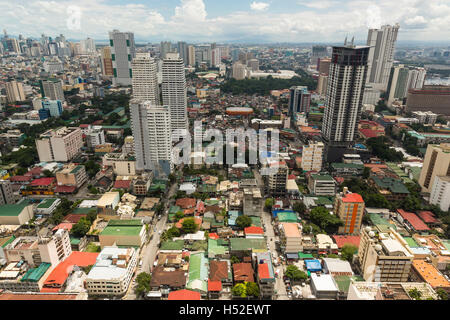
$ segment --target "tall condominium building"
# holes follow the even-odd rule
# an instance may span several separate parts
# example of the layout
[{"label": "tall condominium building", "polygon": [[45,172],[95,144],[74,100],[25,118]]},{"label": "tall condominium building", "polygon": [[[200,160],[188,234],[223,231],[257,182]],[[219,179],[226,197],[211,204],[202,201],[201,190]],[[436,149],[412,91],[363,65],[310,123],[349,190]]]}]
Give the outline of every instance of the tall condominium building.
[{"label": "tall condominium building", "polygon": [[195,66],[195,56],[196,52],[195,50],[195,46],[191,45],[189,46],[188,47],[188,60],[187,64],[192,67],[193,66]]},{"label": "tall condominium building", "polygon": [[322,135],[327,145],[326,159],[330,162],[337,162],[342,156],[346,149],[354,143],[356,137],[357,125],[361,114],[363,94],[367,70],[367,61],[370,47],[366,46],[360,46],[346,45],[333,47],[332,60],[330,66],[328,79],[326,103],[322,128]]},{"label": "tall condominium building", "polygon": [[286,191],[286,185],[287,183],[289,170],[285,162],[276,160],[275,162],[269,162],[268,164],[270,169],[275,169],[273,172],[266,176],[267,178],[267,187],[269,192],[274,195],[284,195]]},{"label": "tall condominium building", "polygon": [[441,210],[445,212],[449,210],[450,206],[450,176],[436,176],[433,183],[430,196],[430,204],[437,205],[439,206]]},{"label": "tall condominium building", "polygon": [[450,108],[448,107],[450,104],[450,86],[438,85],[425,85],[420,89],[410,89],[408,93],[406,105],[406,109],[408,112],[421,111],[431,111],[435,113],[450,116]]},{"label": "tall condominium building", "polygon": [[439,145],[433,144],[428,144],[423,164],[418,183],[422,188],[422,192],[430,193],[435,182],[436,177],[439,176],[450,177],[450,144],[444,143]]},{"label": "tall condominium building", "polygon": [[310,63],[312,65],[317,65],[318,61],[319,58],[323,58],[329,55],[328,54],[327,46],[317,45],[313,46],[312,45],[312,49]]},{"label": "tall condominium building", "polygon": [[310,141],[308,145],[303,147],[302,156],[302,161],[301,166],[304,171],[315,171],[320,172],[322,168],[324,146],[325,145],[321,142]]},{"label": "tall condominium building", "polygon": [[134,151],[136,155],[136,170],[151,170],[155,171],[160,165],[164,172],[171,171],[173,167],[171,159],[172,159],[171,116],[168,106],[158,106],[152,105],[150,101],[144,101],[137,99],[132,99],[130,102],[131,124],[134,141]]},{"label": "tall condominium building", "polygon": [[9,180],[0,180],[0,205],[10,204],[14,204],[15,203],[15,199],[12,188],[11,183]]},{"label": "tall condominium building", "polygon": [[172,42],[164,41],[160,43],[160,57],[161,59],[165,59],[166,58],[166,54],[173,51],[171,43]]},{"label": "tall condominium building", "polygon": [[6,83],[6,94],[8,102],[25,101],[26,99],[23,87],[23,83],[15,81],[11,81]]},{"label": "tall condominium building", "polygon": [[49,79],[45,80],[40,80],[41,96],[47,98],[51,100],[56,100],[65,101],[64,94],[62,87],[62,83],[61,80],[57,79]]},{"label": "tall condominium building", "polygon": [[322,96],[326,95],[328,79],[328,76],[324,74],[320,74],[318,80],[317,88],[316,90],[317,94],[322,95]]},{"label": "tall condominium building", "polygon": [[170,112],[171,126],[171,130],[188,130],[187,105],[187,93],[185,73],[183,60],[179,57],[178,53],[167,53],[162,66],[162,95],[163,105],[168,106]]},{"label": "tall condominium building", "polygon": [[248,73],[247,68],[245,65],[240,62],[234,62],[232,68],[232,77],[237,80],[242,80],[246,78]]},{"label": "tall condominium building", "polygon": [[82,40],[80,41],[81,51],[85,54],[87,54],[92,53],[96,51],[96,47],[94,39],[88,38],[84,40]]},{"label": "tall condominium building", "polygon": [[408,91],[411,89],[421,89],[423,86],[426,74],[426,70],[423,68],[414,67],[410,67],[402,65],[392,67],[387,88],[387,92],[388,98],[387,105],[391,106],[394,101],[398,100],[402,100],[407,97]]},{"label": "tall condominium building", "polygon": [[188,47],[186,43],[187,42],[183,42],[179,41],[177,45],[178,52],[180,56],[180,57],[184,62],[185,65],[188,65]]},{"label": "tall condominium building", "polygon": [[50,117],[58,117],[62,115],[63,109],[62,104],[60,100],[50,100],[45,98],[41,100],[42,108],[48,110],[48,113]]},{"label": "tall condominium building", "polygon": [[370,46],[370,50],[368,60],[368,74],[366,82],[380,84],[379,89],[385,91],[387,87],[390,74],[394,58],[395,45],[399,28],[399,24],[393,25],[395,26],[387,25],[382,26],[381,29],[369,29],[367,41],[367,46]]},{"label": "tall condominium building", "polygon": [[114,30],[111,32],[109,32],[109,36],[111,49],[111,53],[113,66],[113,85],[120,85],[127,86],[132,84],[132,75],[131,62],[134,57],[135,59],[135,49],[134,34],[130,32],[119,32],[118,30]]},{"label": "tall condominium building", "polygon": [[36,140],[37,151],[41,162],[67,162],[74,158],[80,151],[83,144],[81,129],[77,127],[63,127],[58,129],[51,129],[40,135],[40,138]]},{"label": "tall condominium building", "polygon": [[289,111],[290,115],[295,115],[295,114],[300,112],[307,113],[310,111],[311,95],[308,90],[306,86],[295,86],[290,88],[289,107]]},{"label": "tall condominium building", "polygon": [[157,77],[157,66],[154,58],[150,57],[150,53],[137,53],[135,57],[132,62],[132,71],[133,75],[132,82],[133,98],[151,102],[154,105],[160,105],[159,93],[159,89]]},{"label": "tall condominium building", "polygon": [[358,235],[360,232],[362,219],[364,211],[365,205],[363,198],[359,194],[355,193],[348,192],[348,190],[345,186],[343,192],[336,195],[334,206],[334,213],[344,222],[343,226],[339,227],[338,233],[342,234],[351,235]]},{"label": "tall condominium building", "polygon": [[329,72],[329,68],[331,63],[331,59],[329,58],[319,58],[318,60],[317,67],[317,72],[318,70],[319,74],[323,74],[327,76],[328,76]]},{"label": "tall condominium building", "polygon": [[386,232],[380,232],[377,228],[368,227],[361,229],[361,234],[360,243],[358,251],[358,256],[363,276],[366,281],[399,282],[407,282],[409,276],[414,255],[407,249],[407,242],[395,231],[391,228]]},{"label": "tall condominium building", "polygon": [[101,54],[102,71],[104,76],[111,76],[111,78],[114,74],[113,69],[112,57],[111,52],[111,47],[107,46],[103,48],[102,47]]}]

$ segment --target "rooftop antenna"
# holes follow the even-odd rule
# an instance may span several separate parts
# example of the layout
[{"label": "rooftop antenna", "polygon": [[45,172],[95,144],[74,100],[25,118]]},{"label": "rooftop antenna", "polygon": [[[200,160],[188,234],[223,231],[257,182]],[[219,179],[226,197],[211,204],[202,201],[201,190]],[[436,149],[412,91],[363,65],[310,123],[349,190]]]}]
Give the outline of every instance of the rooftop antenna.
[{"label": "rooftop antenna", "polygon": [[344,43],[344,46],[348,45],[347,44],[347,35],[346,35]]},{"label": "rooftop antenna", "polygon": [[353,36],[351,41],[351,45],[354,46],[354,36]]}]

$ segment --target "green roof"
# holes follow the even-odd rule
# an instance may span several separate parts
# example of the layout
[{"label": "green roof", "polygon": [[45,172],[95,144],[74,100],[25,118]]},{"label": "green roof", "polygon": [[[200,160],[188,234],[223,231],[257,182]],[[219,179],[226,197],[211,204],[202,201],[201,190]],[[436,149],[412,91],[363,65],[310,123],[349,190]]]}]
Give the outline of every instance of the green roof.
[{"label": "green roof", "polygon": [[204,252],[199,252],[201,253],[191,254],[189,260],[189,281],[196,280],[196,279],[203,280],[207,280],[208,278],[208,268],[209,264],[208,260],[205,256]]},{"label": "green roof", "polygon": [[169,240],[164,242],[161,244],[160,250],[182,250],[184,247],[184,240],[177,240],[173,241]]},{"label": "green roof", "polygon": [[21,279],[20,281],[22,282],[27,281],[34,282],[38,282],[48,269],[50,268],[51,264],[49,263],[41,263],[38,268],[29,269],[26,273]]},{"label": "green roof", "polygon": [[228,247],[219,244],[218,240],[212,239],[208,239],[208,256],[210,252],[214,254],[215,255],[221,255],[225,254],[228,250]]},{"label": "green roof", "polygon": [[70,240],[71,245],[78,245],[80,242],[81,241],[80,238],[71,237]]},{"label": "green roof", "polygon": [[406,241],[410,248],[411,247],[420,247],[420,245],[418,245],[416,241],[411,237],[404,237],[405,242]]},{"label": "green roof", "polygon": [[281,212],[277,213],[278,222],[298,222],[298,217],[296,213],[294,212]]},{"label": "green roof", "polygon": [[183,211],[180,206],[171,206],[169,210],[169,214],[175,214],[179,211]]},{"label": "green roof", "polygon": [[52,198],[50,199],[46,199],[41,202],[37,207],[38,208],[42,209],[46,209],[50,208],[57,199],[56,198]]},{"label": "green roof", "polygon": [[109,221],[107,226],[142,226],[142,224],[141,220],[135,219],[132,219],[128,220],[111,220]]},{"label": "green roof", "polygon": [[16,239],[16,238],[14,235],[9,237],[0,238],[0,247],[5,248],[5,247]]},{"label": "green roof", "polygon": [[442,243],[443,243],[447,250],[450,250],[450,240],[446,239],[441,239]]},{"label": "green roof", "polygon": [[24,209],[26,207],[30,204],[29,203],[28,201],[22,201],[22,202],[15,204],[9,204],[1,205],[0,208],[0,216],[18,216]]},{"label": "green roof", "polygon": [[135,236],[139,235],[143,227],[142,225],[138,226],[131,225],[127,226],[128,225],[124,225],[114,226],[116,225],[110,226],[108,225],[107,227],[103,229],[101,233],[98,235],[115,235],[120,236]]},{"label": "green roof", "polygon": [[379,188],[388,190],[392,193],[403,194],[409,194],[409,191],[401,181],[389,177],[385,177],[381,178],[374,176],[372,178]]},{"label": "green roof", "polygon": [[315,202],[318,205],[332,205],[333,203],[333,202],[330,198],[322,196],[317,196]]},{"label": "green roof", "polygon": [[230,245],[231,251],[250,250],[267,250],[267,244],[265,239],[261,239],[239,238],[231,238],[230,241]]},{"label": "green roof", "polygon": [[299,259],[312,259],[315,257],[312,254],[308,253],[298,252]]},{"label": "green roof", "polygon": [[350,277],[345,275],[338,275],[333,277],[337,285],[338,285],[339,291],[344,292],[348,292],[348,291],[351,281]]},{"label": "green roof", "polygon": [[73,174],[75,174],[85,166],[79,165],[78,165],[70,172]]},{"label": "green roof", "polygon": [[377,226],[382,226],[391,227],[395,229],[397,229],[396,228],[395,224],[391,224],[388,220],[384,219],[383,217],[376,213],[371,213],[373,214],[369,214],[369,218],[372,223],[373,224]]},{"label": "green roof", "polygon": [[251,222],[252,220],[251,225],[257,227],[261,227],[261,218],[259,217],[254,216],[250,216]]}]

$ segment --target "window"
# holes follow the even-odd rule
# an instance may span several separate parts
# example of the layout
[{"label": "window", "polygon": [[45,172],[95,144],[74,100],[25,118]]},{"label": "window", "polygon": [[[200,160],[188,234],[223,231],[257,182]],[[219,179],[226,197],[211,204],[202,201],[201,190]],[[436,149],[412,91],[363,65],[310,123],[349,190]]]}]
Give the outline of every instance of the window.
[{"label": "window", "polygon": [[115,44],[113,44],[113,41],[114,40],[110,39],[110,45],[111,47]]}]

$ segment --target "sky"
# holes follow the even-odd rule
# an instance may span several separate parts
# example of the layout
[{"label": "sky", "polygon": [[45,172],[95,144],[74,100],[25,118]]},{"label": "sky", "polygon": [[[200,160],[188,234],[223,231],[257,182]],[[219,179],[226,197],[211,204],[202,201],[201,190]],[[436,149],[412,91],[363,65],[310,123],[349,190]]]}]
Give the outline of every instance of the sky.
[{"label": "sky", "polygon": [[365,42],[368,28],[377,28],[384,24],[400,23],[398,41],[435,41],[450,42],[450,0],[380,0],[376,1],[356,0],[177,0],[0,0],[1,15],[0,24],[11,35],[21,34],[27,37],[40,37],[42,33],[52,37],[63,33],[68,39],[82,39],[89,37],[98,40],[108,40],[108,31],[115,29],[134,32],[136,41],[158,42],[165,40],[171,41],[204,42],[245,42],[264,43],[287,42],[297,43],[306,42],[341,42],[347,34],[350,40],[354,35],[356,41]]}]

